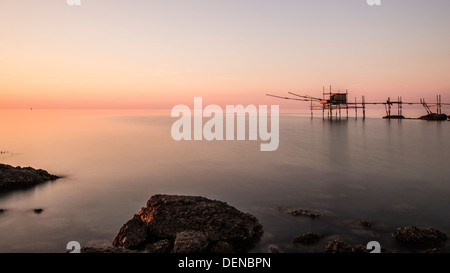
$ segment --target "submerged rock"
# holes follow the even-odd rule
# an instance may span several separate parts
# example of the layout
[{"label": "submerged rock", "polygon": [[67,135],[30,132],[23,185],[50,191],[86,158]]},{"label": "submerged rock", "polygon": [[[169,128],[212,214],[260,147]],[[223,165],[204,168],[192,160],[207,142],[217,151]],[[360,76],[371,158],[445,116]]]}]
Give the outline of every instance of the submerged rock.
[{"label": "submerged rock", "polygon": [[243,213],[223,202],[195,196],[159,195],[155,195],[150,198],[145,207],[121,228],[113,241],[113,246],[131,249],[139,249],[147,245],[163,240],[169,240],[168,245],[173,246],[170,252],[186,253],[205,252],[239,252],[248,250],[261,236],[263,232],[262,227],[254,216],[247,213]]},{"label": "submerged rock", "polygon": [[438,230],[431,228],[422,229],[414,226],[407,226],[402,228],[398,228],[392,235],[396,240],[404,244],[417,247],[422,247],[437,246],[443,244],[448,238],[446,234]]},{"label": "submerged rock", "polygon": [[31,187],[44,182],[58,179],[59,177],[55,175],[50,174],[46,171],[41,169],[36,169],[29,167],[25,167],[23,168],[19,166],[17,167],[9,166],[11,165],[0,164],[0,192],[22,188],[26,188]]}]

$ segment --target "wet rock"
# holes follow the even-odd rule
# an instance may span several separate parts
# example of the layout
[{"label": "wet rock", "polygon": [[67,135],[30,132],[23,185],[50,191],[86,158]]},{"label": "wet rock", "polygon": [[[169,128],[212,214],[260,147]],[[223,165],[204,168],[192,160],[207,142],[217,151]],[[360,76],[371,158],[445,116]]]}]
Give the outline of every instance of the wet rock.
[{"label": "wet rock", "polygon": [[295,237],[293,241],[294,244],[304,244],[308,245],[310,244],[314,244],[320,241],[324,236],[308,232],[309,233],[304,234],[300,236]]},{"label": "wet rock", "polygon": [[359,222],[360,226],[367,228],[371,228],[373,224],[373,223],[363,220],[364,221],[361,221]]},{"label": "wet rock", "polygon": [[35,209],[32,211],[36,214],[41,214],[44,210],[40,208],[39,209]]},{"label": "wet rock", "polygon": [[[121,228],[113,241],[113,245],[117,247],[139,249],[145,244],[149,244],[166,239],[174,246],[172,252],[211,252],[225,249],[235,252],[248,251],[261,236],[263,232],[262,227],[253,215],[243,213],[223,202],[195,196],[159,195],[155,195],[150,198],[145,207]],[[227,245],[231,246],[222,248]]]},{"label": "wet rock", "polygon": [[294,216],[304,216],[312,218],[316,218],[323,215],[323,213],[319,211],[315,211],[306,209],[297,209],[295,210],[290,210],[286,213],[290,214]]},{"label": "wet rock", "polygon": [[437,246],[442,244],[448,239],[447,235],[438,230],[431,228],[427,228],[423,229],[412,226],[406,226],[408,227],[398,228],[392,235],[396,240],[404,244],[417,247]]},{"label": "wet rock", "polygon": [[137,249],[142,247],[145,245],[147,237],[147,226],[145,222],[141,218],[138,214],[135,214],[133,218],[123,225],[119,232],[113,240],[113,245],[118,246],[129,249]]},{"label": "wet rock", "polygon": [[184,231],[177,234],[174,243],[173,253],[200,253],[205,251],[208,245],[208,241],[205,234],[199,231]]},{"label": "wet rock", "polygon": [[110,247],[111,243],[109,240],[101,239],[95,239],[88,241],[84,244],[84,247],[101,248],[105,248]]},{"label": "wet rock", "polygon": [[225,241],[219,241],[208,247],[208,252],[213,253],[233,253],[235,252],[233,246],[229,243]]},{"label": "wet rock", "polygon": [[146,252],[151,253],[170,253],[173,248],[169,240],[165,239],[154,243],[148,244],[146,247]]},{"label": "wet rock", "polygon": [[369,253],[369,251],[365,247],[361,245],[355,246],[350,245],[347,243],[341,240],[331,240],[325,247],[325,253]]},{"label": "wet rock", "polygon": [[268,248],[268,252],[271,253],[281,253],[281,252],[277,246],[275,245],[269,245]]},{"label": "wet rock", "polygon": [[439,248],[432,248],[431,249],[427,249],[426,248],[425,253],[442,253],[442,250]]},{"label": "wet rock", "polygon": [[432,113],[424,116],[422,116],[418,119],[424,120],[439,121],[443,121],[447,120],[448,116],[446,114],[442,114]]},{"label": "wet rock", "polygon": [[17,167],[9,166],[11,165],[0,164],[0,192],[3,192],[23,188],[28,188],[44,182],[49,181],[55,180],[59,178],[58,176],[50,174],[46,171],[41,169],[36,169],[29,167],[25,167],[23,168],[19,166]]},{"label": "wet rock", "polygon": [[402,115],[386,115],[388,116],[384,116],[383,119],[404,119],[406,118]]}]

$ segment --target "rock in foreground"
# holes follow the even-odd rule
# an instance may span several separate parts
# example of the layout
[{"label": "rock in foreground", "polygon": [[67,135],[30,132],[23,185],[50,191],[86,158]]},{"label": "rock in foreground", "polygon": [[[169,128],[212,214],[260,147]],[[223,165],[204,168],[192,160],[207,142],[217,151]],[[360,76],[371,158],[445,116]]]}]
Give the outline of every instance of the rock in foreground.
[{"label": "rock in foreground", "polygon": [[[210,200],[203,197],[167,195],[156,195],[151,197],[146,206],[120,229],[113,241],[113,246],[129,249],[142,249],[146,248],[149,253],[156,249],[163,249],[167,252],[186,253],[213,252],[243,252],[249,250],[261,236],[263,232],[262,227],[254,216],[239,211],[233,207],[221,201]],[[165,248],[157,247],[164,244]]]},{"label": "rock in foreground", "polygon": [[431,228],[421,229],[414,226],[406,226],[408,227],[398,228],[392,235],[396,240],[404,244],[417,247],[422,247],[437,246],[444,243],[448,239],[447,235],[438,230]]},{"label": "rock in foreground", "polygon": [[29,167],[25,167],[23,168],[19,166],[17,167],[9,166],[11,165],[0,164],[0,192],[17,189],[24,188],[28,188],[47,181],[59,179],[60,177],[50,174],[46,171],[41,169],[36,169]]}]

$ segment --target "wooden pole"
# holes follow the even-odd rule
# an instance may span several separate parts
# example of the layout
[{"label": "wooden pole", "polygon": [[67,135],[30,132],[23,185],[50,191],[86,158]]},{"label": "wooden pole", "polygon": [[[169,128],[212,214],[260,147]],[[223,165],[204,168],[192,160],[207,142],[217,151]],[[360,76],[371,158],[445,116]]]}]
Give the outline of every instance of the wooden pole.
[{"label": "wooden pole", "polygon": [[348,107],[349,109],[348,100],[348,91],[346,88],[346,117],[348,120]]},{"label": "wooden pole", "polygon": [[365,119],[365,96],[362,96],[363,106],[363,119]]}]

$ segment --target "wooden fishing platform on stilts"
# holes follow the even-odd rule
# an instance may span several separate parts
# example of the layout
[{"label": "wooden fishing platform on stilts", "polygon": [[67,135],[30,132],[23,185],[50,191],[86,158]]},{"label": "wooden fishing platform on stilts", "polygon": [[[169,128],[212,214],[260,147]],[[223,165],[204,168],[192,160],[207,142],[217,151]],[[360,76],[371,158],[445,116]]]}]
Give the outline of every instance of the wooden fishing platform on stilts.
[{"label": "wooden fishing platform on stilts", "polygon": [[[354,102],[350,102],[348,96],[348,89],[344,92],[338,91],[332,91],[331,85],[327,93],[323,87],[322,98],[306,95],[302,95],[292,92],[287,92],[294,97],[287,97],[269,94],[265,95],[277,98],[289,100],[304,101],[310,102],[311,117],[313,117],[313,111],[322,111],[322,117],[334,118],[342,118],[342,113],[345,112],[345,117],[349,118],[349,110],[354,110],[356,119],[358,116],[358,109],[362,110],[362,118],[365,119],[367,105],[384,105],[386,113],[385,119],[406,119],[403,115],[403,106],[416,104],[421,105],[424,107],[428,114],[419,118],[419,119],[430,120],[446,120],[450,117],[445,114],[442,114],[442,105],[450,105],[450,103],[442,103],[441,95],[437,95],[436,103],[429,103],[425,102],[425,99],[420,99],[420,102],[404,102],[401,97],[397,97],[397,100],[392,101],[390,97],[384,102],[367,102],[364,95],[362,96],[361,101],[357,101],[356,96]],[[432,112],[431,108],[436,108],[436,112]],[[395,104],[396,109],[393,109]]]}]

